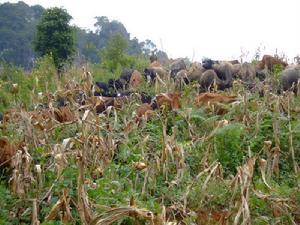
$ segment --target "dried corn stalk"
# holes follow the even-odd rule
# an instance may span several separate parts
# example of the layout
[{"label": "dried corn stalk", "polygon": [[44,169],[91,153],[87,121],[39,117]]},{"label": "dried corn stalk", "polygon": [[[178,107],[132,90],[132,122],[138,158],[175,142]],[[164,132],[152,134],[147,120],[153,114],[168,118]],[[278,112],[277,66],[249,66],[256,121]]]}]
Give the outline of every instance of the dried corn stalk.
[{"label": "dried corn stalk", "polygon": [[59,177],[62,173],[64,169],[67,164],[67,159],[64,152],[63,147],[61,144],[56,144],[54,147],[53,153],[55,165],[56,170],[57,174],[57,177]]},{"label": "dried corn stalk", "polygon": [[38,218],[38,212],[37,199],[33,199],[32,215],[31,218],[32,216],[31,221],[31,225],[40,225],[40,222]]},{"label": "dried corn stalk", "polygon": [[183,177],[184,169],[186,168],[185,159],[185,154],[183,146],[177,143],[176,140],[176,129],[175,125],[172,129],[172,131],[173,131],[171,136],[167,135],[166,129],[166,125],[164,123],[163,126],[163,147],[161,155],[161,161],[163,166],[163,170],[167,178],[167,175],[169,167],[169,163],[175,163],[177,173],[176,180],[172,182],[178,184]]},{"label": "dried corn stalk", "polygon": [[[238,167],[238,171],[236,176],[234,180],[234,189],[232,199],[234,198],[240,188],[240,198],[236,201],[235,205],[238,207],[238,211],[234,219],[234,225],[240,224],[245,225],[250,225],[251,223],[250,211],[249,206],[249,199],[250,187],[252,182],[254,167],[257,157],[255,156],[256,157],[249,158],[246,163],[242,166]],[[229,204],[232,205],[234,204]]]},{"label": "dried corn stalk", "polygon": [[[274,217],[280,217],[284,215],[290,215],[293,213],[299,214],[300,213],[299,209],[297,205],[292,199],[288,198],[284,198],[276,197],[273,195],[269,194],[265,194],[260,191],[253,189],[253,193],[259,198],[269,203],[272,209],[272,210]],[[292,216],[289,216],[290,220],[293,225],[294,225],[298,224],[293,220]]]},{"label": "dried corn stalk", "polygon": [[262,177],[264,183],[270,190],[272,189],[269,184],[268,184],[266,180],[266,176],[264,175],[266,175],[267,161],[263,159],[259,158],[259,165]]},{"label": "dried corn stalk", "polygon": [[295,156],[295,151],[293,145],[293,140],[292,129],[290,117],[291,117],[290,114],[291,109],[290,102],[290,98],[288,95],[288,114],[289,122],[288,126],[289,130],[289,149],[293,163],[294,171],[296,175],[297,175],[299,171],[299,167],[296,161]]},{"label": "dried corn stalk", "polygon": [[125,218],[129,216],[135,218],[142,218],[152,222],[153,225],[159,225],[158,223],[154,224],[153,221],[155,221],[155,217],[153,213],[153,212],[150,211],[145,209],[140,209],[133,206],[129,206],[127,207],[122,207],[116,208],[106,211],[103,215],[99,216],[98,216],[89,224],[94,225],[109,225],[116,221],[121,220],[119,219]]},{"label": "dried corn stalk", "polygon": [[40,193],[42,190],[43,185],[42,172],[41,165],[35,165],[35,170],[37,174],[38,192],[39,191]]},{"label": "dried corn stalk", "polygon": [[[186,213],[187,205],[187,200],[188,196],[190,193],[192,189],[192,188],[195,184],[203,175],[207,173],[212,174],[212,170],[214,173],[220,165],[220,163],[216,161],[214,161],[210,166],[199,173],[193,181],[187,188],[187,190],[183,197],[183,212]],[[206,184],[201,188],[206,189],[206,185],[208,181],[211,178],[207,178],[209,179],[206,179]]]},{"label": "dried corn stalk", "polygon": [[84,151],[86,150],[83,150],[81,154],[81,152],[78,152],[78,156],[77,157],[79,170],[77,182],[77,191],[78,199],[77,206],[80,217],[83,224],[90,224],[93,218],[92,213],[88,199],[88,197],[84,187]]},{"label": "dried corn stalk", "polygon": [[11,189],[11,191],[18,194],[19,195],[23,195],[29,191],[31,187],[31,184],[34,179],[31,172],[31,165],[32,159],[26,147],[23,147],[23,151],[18,151],[12,161],[12,165],[13,169],[12,175],[9,181]]},{"label": "dried corn stalk", "polygon": [[191,124],[190,118],[192,110],[192,108],[186,108],[186,110],[185,111],[181,113],[181,115],[185,120],[187,122],[188,126],[189,137],[193,140],[195,135],[195,133],[193,129],[192,122]]}]

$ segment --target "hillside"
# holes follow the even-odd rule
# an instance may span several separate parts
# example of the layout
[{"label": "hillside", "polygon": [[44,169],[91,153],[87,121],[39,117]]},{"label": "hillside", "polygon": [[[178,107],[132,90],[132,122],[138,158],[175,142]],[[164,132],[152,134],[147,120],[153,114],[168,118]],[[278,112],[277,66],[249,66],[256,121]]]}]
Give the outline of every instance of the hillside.
[{"label": "hillside", "polygon": [[[2,98],[7,99],[0,131],[0,163],[1,167],[0,202],[0,224],[97,224],[101,225],[116,224],[126,225],[145,224],[159,225],[168,224],[300,224],[300,199],[299,184],[300,142],[299,97],[290,92],[279,94],[275,91],[282,68],[275,70],[262,82],[255,78],[255,88],[249,89],[236,77],[231,88],[199,94],[197,82],[181,86],[168,76],[156,79],[153,83],[147,83],[144,77],[137,83],[131,79],[126,91],[120,91],[121,96],[107,97],[95,96],[89,86],[97,81],[107,82],[109,72],[97,65],[88,64],[84,71],[74,65],[58,79],[52,60],[44,57],[33,71],[25,76],[23,70],[6,66],[1,72]],[[157,102],[158,108],[142,103],[148,95]],[[140,73],[149,65],[138,64]],[[163,70],[168,70],[173,66],[167,65]],[[263,89],[256,89],[259,83]]]}]

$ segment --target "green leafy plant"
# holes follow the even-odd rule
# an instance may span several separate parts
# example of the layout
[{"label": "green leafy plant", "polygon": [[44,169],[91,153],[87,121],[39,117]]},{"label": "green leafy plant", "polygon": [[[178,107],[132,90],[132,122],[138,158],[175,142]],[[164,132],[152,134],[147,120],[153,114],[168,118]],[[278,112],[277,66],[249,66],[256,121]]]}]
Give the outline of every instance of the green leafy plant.
[{"label": "green leafy plant", "polygon": [[61,70],[63,66],[70,58],[74,52],[74,33],[73,28],[68,24],[72,18],[67,12],[67,11],[61,8],[56,7],[48,9],[44,12],[40,21],[37,27],[37,33],[34,42],[34,50],[42,56],[47,55],[52,55],[53,57],[54,63],[57,69]]},{"label": "green leafy plant", "polygon": [[241,164],[246,154],[243,148],[243,136],[244,126],[241,124],[235,123],[237,124],[231,124],[217,130],[214,140],[215,146],[215,159],[220,161],[224,169],[227,174],[236,172],[236,167]]}]

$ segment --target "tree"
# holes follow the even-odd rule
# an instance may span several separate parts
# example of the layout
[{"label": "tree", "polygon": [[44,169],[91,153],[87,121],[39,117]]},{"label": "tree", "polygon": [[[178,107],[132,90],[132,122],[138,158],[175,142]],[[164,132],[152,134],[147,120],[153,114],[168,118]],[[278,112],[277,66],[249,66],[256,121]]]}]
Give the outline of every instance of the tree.
[{"label": "tree", "polygon": [[148,38],[145,42],[141,42],[141,46],[142,50],[145,55],[150,56],[151,54],[155,54],[157,53],[157,49],[156,45],[150,40]]},{"label": "tree", "polygon": [[76,27],[76,48],[78,52],[78,57],[85,62],[88,61],[92,63],[96,63],[100,62],[100,58],[98,53],[101,48],[99,35],[95,33],[92,31],[80,29],[79,27]]},{"label": "tree", "polygon": [[36,37],[34,43],[34,50],[42,56],[49,54],[52,55],[56,68],[60,71],[65,63],[69,60],[75,51],[74,29],[68,24],[72,18],[67,12],[67,11],[61,8],[56,7],[48,9],[44,12],[40,21],[37,27],[37,32]]},{"label": "tree", "polygon": [[123,67],[127,65],[128,56],[125,52],[127,47],[128,47],[128,43],[126,39],[122,36],[119,34],[115,34],[108,42],[107,46],[102,49],[101,52],[101,58],[103,66],[107,68],[109,71],[113,72],[119,68],[119,67]]},{"label": "tree", "polygon": [[137,38],[135,36],[133,39],[129,40],[127,53],[130,55],[133,55],[138,56],[143,54],[141,53],[143,53],[139,42]]},{"label": "tree", "polygon": [[119,34],[127,40],[125,41],[129,41],[130,37],[130,35],[127,31],[124,25],[120,22],[115,20],[109,21],[109,19],[107,17],[103,16],[99,17],[95,17],[97,21],[94,25],[96,29],[96,33],[100,36],[101,42],[101,47],[105,47],[108,42],[114,35]]},{"label": "tree", "polygon": [[101,60],[101,64],[103,68],[114,74],[118,74],[123,70],[121,69],[127,68],[136,69],[141,71],[142,70],[146,67],[148,63],[144,58],[145,57],[141,57],[130,55],[128,53],[129,42],[120,34],[116,33],[118,34],[113,35],[106,46],[100,51]]},{"label": "tree", "polygon": [[42,7],[37,5],[33,6],[29,6],[21,1],[15,4],[8,3],[0,4],[0,61],[2,61],[15,64],[15,65],[24,67],[26,69],[30,69],[33,65],[33,63],[35,56],[32,46],[36,25],[42,14],[44,10]]}]

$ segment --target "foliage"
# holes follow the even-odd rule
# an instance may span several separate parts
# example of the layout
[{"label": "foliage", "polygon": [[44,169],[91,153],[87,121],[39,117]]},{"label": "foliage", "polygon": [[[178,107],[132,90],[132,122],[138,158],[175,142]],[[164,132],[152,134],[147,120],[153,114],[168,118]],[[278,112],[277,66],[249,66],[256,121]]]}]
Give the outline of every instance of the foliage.
[{"label": "foliage", "polygon": [[0,60],[9,63],[13,63],[19,66],[23,66],[26,70],[32,67],[35,56],[32,46],[32,42],[35,32],[36,25],[42,14],[44,10],[41,6],[37,5],[33,6],[29,6],[20,0],[18,3],[12,4],[8,2],[0,5]]},{"label": "foliage", "polygon": [[2,200],[0,202],[0,223],[3,224],[9,224],[7,220],[7,219],[9,216],[10,201],[12,200],[11,197],[9,190],[7,189],[3,183],[1,183],[0,186],[0,197]]},{"label": "foliage", "polygon": [[207,186],[207,191],[203,191],[202,187],[203,185],[204,180],[199,180],[195,186],[192,190],[190,195],[189,198],[189,203],[191,208],[196,209],[210,207],[227,206],[230,200],[231,193],[230,186],[229,184],[221,180],[218,180],[210,182],[208,188]]},{"label": "foliage", "polygon": [[245,151],[243,148],[243,138],[242,134],[243,132],[243,128],[244,128],[242,124],[231,124],[229,125],[219,129],[216,133],[215,138],[215,159],[218,159],[221,163],[226,173],[232,173],[236,172],[236,167],[242,163],[243,159],[244,156],[245,158]]},{"label": "foliage", "polygon": [[[54,91],[57,87],[58,80],[57,82],[56,69],[52,57],[46,55],[43,57],[38,59],[32,73],[28,74],[24,73],[21,68],[6,63],[2,63],[0,66],[2,68],[0,72],[0,95],[1,93],[0,102],[0,111],[5,111],[8,107],[17,106],[21,104],[26,107],[30,107],[33,103],[34,104],[36,99],[33,96],[37,97],[39,92],[46,92]],[[18,87],[18,92],[13,94],[12,89],[12,85],[17,83]]]},{"label": "foliage", "polygon": [[101,53],[102,57],[102,63],[104,67],[108,70],[112,72],[116,71],[117,69],[128,64],[128,59],[126,54],[125,56],[125,49],[127,48],[128,44],[124,38],[121,37],[123,36],[116,34],[118,35],[113,36],[106,47],[103,49]]},{"label": "foliage", "polygon": [[141,67],[145,67],[146,62],[143,62],[142,65],[138,65],[141,63],[132,56],[128,55],[126,52],[127,46],[128,48],[128,43],[121,35],[117,34],[110,39],[106,47],[102,49],[101,54],[102,62],[102,66],[107,70],[112,73],[114,73],[117,71],[121,71],[121,68],[132,68],[141,69]]},{"label": "foliage", "polygon": [[46,10],[43,14],[41,19],[37,26],[37,32],[36,37],[34,43],[34,50],[42,56],[49,54],[53,56],[55,67],[60,70],[63,66],[70,58],[74,53],[74,34],[73,28],[68,24],[72,18],[67,12],[67,11],[61,8],[54,7]]},{"label": "foliage", "polygon": [[51,92],[55,91],[56,86],[58,82],[57,80],[56,71],[53,59],[50,55],[46,55],[43,57],[38,59],[33,70],[31,74],[35,82],[35,85],[34,89],[35,93],[38,93],[43,91],[47,92],[51,91]]},{"label": "foliage", "polygon": [[[31,76],[26,76],[22,70],[22,69],[12,65],[5,63],[4,63],[0,65],[2,69],[0,73],[0,87],[1,85],[0,92],[0,111],[3,111],[9,107],[15,106],[20,104],[22,102],[24,106],[29,106],[31,99],[30,93],[33,89],[33,81]],[[13,84],[17,84],[19,89],[17,93],[13,93],[12,90],[12,86]]]},{"label": "foliage", "polygon": [[146,41],[141,43],[142,47],[142,50],[144,54],[150,56],[152,54],[156,54],[158,50],[157,50],[156,46],[151,40],[147,39],[148,40],[144,40]]},{"label": "foliage", "polygon": [[81,58],[75,60],[79,60],[79,64],[81,61],[86,62],[96,63],[100,62],[100,58],[98,53],[101,48],[103,47],[101,43],[101,37],[96,33],[92,31],[87,31],[76,27],[76,45],[77,51],[79,54]]},{"label": "foliage", "polygon": [[[46,9],[39,5],[30,6],[21,1],[17,3],[8,3],[0,4],[0,60],[8,63],[12,63],[17,66],[21,66],[27,70],[32,69],[36,56],[33,43],[37,30],[37,24],[42,23],[41,18]],[[95,31],[84,29],[77,27],[72,28],[74,38],[75,48],[74,63],[79,64],[88,62],[93,63],[97,63],[101,62],[99,51],[105,47],[109,41],[114,35],[119,34],[128,42],[128,48],[125,50],[128,55],[141,57],[143,55],[148,56],[151,52],[156,51],[156,45],[150,40],[140,42],[136,37],[130,38],[130,34],[121,22],[114,20],[110,21],[107,17],[102,16],[97,18],[96,16]],[[167,58],[166,52],[161,51],[157,52],[165,58]],[[43,42],[51,42],[50,37],[40,40]],[[56,47],[69,49],[68,44],[65,46],[56,46]],[[46,49],[40,49],[39,54],[43,55]],[[59,35],[60,40],[67,37]],[[53,48],[46,52],[48,55],[52,49],[54,55]],[[58,55],[64,60],[65,56]],[[72,38],[69,38],[67,42],[71,42]],[[50,45],[56,43],[54,39]],[[35,43],[37,42],[37,38],[35,38]],[[66,51],[67,55],[70,53]],[[60,61],[55,63],[61,63]]]}]

